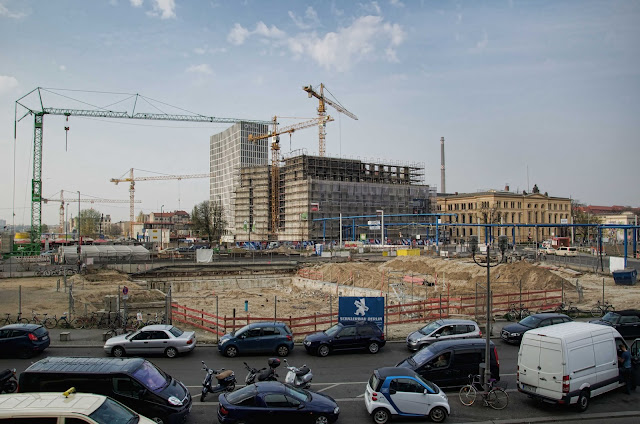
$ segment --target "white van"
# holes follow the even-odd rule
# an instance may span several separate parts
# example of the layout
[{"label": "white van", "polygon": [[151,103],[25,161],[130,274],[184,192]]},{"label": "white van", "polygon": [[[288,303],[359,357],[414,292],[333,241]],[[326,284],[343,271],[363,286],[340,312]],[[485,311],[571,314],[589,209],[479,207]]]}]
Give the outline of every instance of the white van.
[{"label": "white van", "polygon": [[136,413],[120,403],[106,396],[93,394],[75,393],[75,389],[71,389],[63,393],[23,393],[5,394],[0,397],[0,423],[5,422],[15,423],[19,422],[40,423],[57,423],[68,422],[94,424],[111,424],[115,422],[135,422],[139,424],[154,424],[155,422]]},{"label": "white van", "polygon": [[578,252],[576,247],[572,247],[562,246],[557,248],[555,254],[558,256],[578,256]]},{"label": "white van", "polygon": [[622,343],[626,345],[623,338],[614,328],[595,324],[576,322],[571,322],[530,330],[524,333],[518,356],[517,386],[519,391],[531,397],[554,403],[570,405],[574,403],[581,412],[588,408],[590,397],[599,395],[623,386],[619,381],[619,373],[617,357],[617,346]]}]

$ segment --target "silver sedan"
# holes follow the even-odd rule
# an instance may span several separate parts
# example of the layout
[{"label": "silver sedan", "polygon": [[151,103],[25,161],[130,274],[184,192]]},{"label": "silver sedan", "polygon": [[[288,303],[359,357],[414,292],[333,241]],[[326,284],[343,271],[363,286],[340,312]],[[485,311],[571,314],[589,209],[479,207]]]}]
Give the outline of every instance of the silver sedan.
[{"label": "silver sedan", "polygon": [[174,326],[170,325],[150,325],[142,328],[132,333],[116,336],[107,340],[104,346],[105,353],[117,357],[121,357],[130,354],[163,354],[170,358],[176,357],[180,353],[186,353],[192,351],[196,345],[196,339],[195,332],[185,332]]}]

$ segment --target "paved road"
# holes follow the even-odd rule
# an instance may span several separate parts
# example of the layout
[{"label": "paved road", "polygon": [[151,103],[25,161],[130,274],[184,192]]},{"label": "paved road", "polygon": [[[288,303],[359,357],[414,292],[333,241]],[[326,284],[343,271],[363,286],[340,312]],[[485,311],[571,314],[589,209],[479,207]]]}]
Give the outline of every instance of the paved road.
[{"label": "paved road", "polygon": [[[593,399],[588,413],[578,415],[574,410],[536,402],[515,391],[516,360],[518,348],[497,341],[501,366],[501,386],[508,390],[510,397],[509,407],[501,412],[479,405],[465,407],[458,401],[457,390],[448,391],[452,413],[447,422],[453,423],[508,422],[565,422],[573,420],[592,419],[593,424],[602,413],[609,417],[633,410],[633,416],[622,416],[616,423],[638,422],[640,418],[640,391],[629,396],[617,391]],[[338,354],[322,358],[307,355],[299,344],[288,358],[293,365],[308,364],[314,373],[313,389],[329,395],[336,399],[341,408],[340,423],[367,423],[372,422],[364,407],[363,394],[365,385],[373,369],[382,366],[392,366],[408,355],[404,343],[390,343],[376,355],[361,353]],[[246,372],[242,365],[243,360],[254,366],[266,366],[266,356],[252,356],[230,359],[222,357],[214,346],[198,346],[192,354],[174,359],[159,357],[148,358],[161,368],[184,383],[195,397],[194,407],[188,420],[189,424],[214,422],[217,409],[216,395],[210,395],[206,402],[200,403],[198,397],[203,376],[200,361],[204,360],[209,366],[233,369],[236,373],[239,383],[243,383]],[[49,348],[42,356],[104,356],[102,349],[94,346],[65,347],[58,344]],[[0,369],[16,367],[19,373],[40,356],[30,360],[0,359]],[[401,423],[413,421],[396,420]],[[281,378],[285,373],[281,370]]]}]

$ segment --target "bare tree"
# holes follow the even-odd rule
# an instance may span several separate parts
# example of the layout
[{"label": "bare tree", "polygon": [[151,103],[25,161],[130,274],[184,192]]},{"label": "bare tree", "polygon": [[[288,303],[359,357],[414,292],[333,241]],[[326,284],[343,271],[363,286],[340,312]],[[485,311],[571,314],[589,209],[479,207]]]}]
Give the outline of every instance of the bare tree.
[{"label": "bare tree", "polygon": [[223,216],[223,207],[220,203],[214,202],[204,201],[193,207],[191,219],[194,232],[202,237],[206,237],[210,243],[213,240],[219,240],[225,231],[226,223]]}]

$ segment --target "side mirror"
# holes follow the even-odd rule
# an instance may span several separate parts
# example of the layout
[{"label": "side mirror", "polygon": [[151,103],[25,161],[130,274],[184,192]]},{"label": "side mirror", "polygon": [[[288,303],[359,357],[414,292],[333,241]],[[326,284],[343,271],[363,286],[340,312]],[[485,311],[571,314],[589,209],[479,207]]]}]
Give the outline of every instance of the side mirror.
[{"label": "side mirror", "polygon": [[428,393],[427,389],[424,389],[423,392],[424,395],[427,395]]}]

